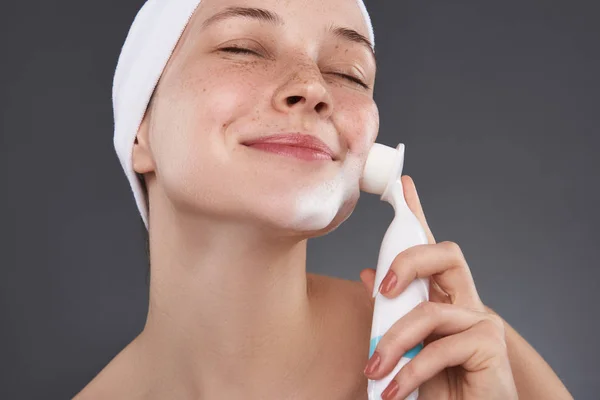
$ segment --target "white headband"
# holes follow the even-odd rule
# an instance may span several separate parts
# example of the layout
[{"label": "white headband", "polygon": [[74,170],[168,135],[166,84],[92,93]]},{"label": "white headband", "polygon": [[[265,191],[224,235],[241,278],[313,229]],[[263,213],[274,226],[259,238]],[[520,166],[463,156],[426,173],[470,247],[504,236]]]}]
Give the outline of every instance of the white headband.
[{"label": "white headband", "polygon": [[[201,0],[148,0],[138,12],[131,26],[121,51],[115,71],[112,96],[115,128],[113,141],[118,158],[130,184],[139,211],[145,225],[148,230],[148,211],[143,186],[133,168],[131,157],[134,141],[153,91],[179,39]],[[370,17],[362,0],[357,0],[369,30],[369,38],[374,48],[374,35]]]}]

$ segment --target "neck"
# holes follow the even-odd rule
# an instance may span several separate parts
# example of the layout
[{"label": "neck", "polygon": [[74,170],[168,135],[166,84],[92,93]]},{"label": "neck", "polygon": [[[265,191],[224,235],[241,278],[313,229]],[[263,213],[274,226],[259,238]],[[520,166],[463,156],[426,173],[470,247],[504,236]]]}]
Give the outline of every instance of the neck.
[{"label": "neck", "polygon": [[[141,337],[147,352],[154,354],[162,368],[169,368],[168,376],[172,376],[179,382],[171,382],[177,386],[184,386],[206,398],[226,398],[222,390],[244,390],[245,395],[252,397],[247,387],[262,389],[255,382],[272,382],[276,376],[281,385],[293,386],[293,382],[301,382],[305,374],[312,368],[318,349],[316,337],[318,320],[311,297],[311,282],[306,273],[306,240],[283,236],[269,236],[255,225],[237,222],[208,220],[192,223],[167,223],[155,218],[150,232],[151,266],[150,300],[147,322]],[[281,381],[283,370],[289,382]]]}]

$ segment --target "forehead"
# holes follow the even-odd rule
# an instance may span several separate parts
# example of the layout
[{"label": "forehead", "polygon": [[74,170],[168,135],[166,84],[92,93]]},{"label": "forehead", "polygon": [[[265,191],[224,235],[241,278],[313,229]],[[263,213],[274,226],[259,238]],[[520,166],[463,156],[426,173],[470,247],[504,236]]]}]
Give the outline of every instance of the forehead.
[{"label": "forehead", "polygon": [[329,17],[334,16],[338,19],[348,20],[356,18],[361,19],[361,12],[358,4],[358,0],[201,0],[197,11],[202,13],[206,11],[210,13],[232,6],[266,8],[264,9],[275,10],[279,13],[291,17],[295,16],[301,18],[308,16],[313,18],[323,16]]},{"label": "forehead", "polygon": [[[191,21],[190,25],[202,27],[207,20],[212,20],[215,15],[239,8],[248,8],[261,9],[276,17],[271,23],[280,25],[289,30],[297,29],[299,34],[307,30],[325,32],[333,26],[344,28],[355,32],[369,41],[369,33],[368,26],[359,6],[358,0],[202,0]],[[223,20],[223,18],[214,18],[218,20]],[[233,13],[225,13],[230,15]]]}]

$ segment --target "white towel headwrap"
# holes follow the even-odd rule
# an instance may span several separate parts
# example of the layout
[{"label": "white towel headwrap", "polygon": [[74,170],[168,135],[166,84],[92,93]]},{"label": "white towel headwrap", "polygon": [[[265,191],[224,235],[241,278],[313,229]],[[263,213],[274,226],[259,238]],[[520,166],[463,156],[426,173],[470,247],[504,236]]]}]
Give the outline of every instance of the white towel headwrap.
[{"label": "white towel headwrap", "polygon": [[[131,157],[134,141],[154,89],[179,39],[201,0],[148,0],[138,12],[131,26],[121,51],[115,71],[112,96],[115,128],[113,141],[118,158],[130,184],[139,211],[145,225],[148,230],[148,211],[143,187],[133,168]],[[357,1],[368,27],[370,40],[374,48],[374,33],[369,15],[362,0]]]}]

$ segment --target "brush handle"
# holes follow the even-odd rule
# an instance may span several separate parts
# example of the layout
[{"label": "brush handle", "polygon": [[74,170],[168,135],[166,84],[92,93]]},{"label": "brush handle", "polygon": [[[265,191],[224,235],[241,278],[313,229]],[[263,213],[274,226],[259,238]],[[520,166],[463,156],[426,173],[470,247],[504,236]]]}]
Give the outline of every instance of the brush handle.
[{"label": "brush handle", "polygon": [[[414,281],[397,297],[389,299],[380,294],[376,295],[369,353],[369,358],[371,357],[380,339],[398,319],[405,315],[420,303],[428,299],[428,278],[421,278]],[[414,358],[423,347],[421,342],[404,354],[400,361],[392,371],[386,376],[379,380],[369,380],[368,385],[369,400],[381,400],[381,394],[404,365]],[[407,399],[417,399],[418,395],[418,388]]]},{"label": "brush handle", "polygon": [[[425,232],[419,221],[406,204],[400,179],[390,184],[381,199],[387,201],[394,207],[395,216],[384,236],[379,255],[376,272],[374,291],[375,300],[371,334],[369,357],[370,358],[382,336],[400,319],[420,303],[429,299],[429,278],[420,278],[415,280],[398,296],[390,299],[380,294],[378,288],[395,258],[403,251],[410,247],[421,244],[427,244],[428,240]],[[399,371],[407,363],[423,348],[422,343],[407,351],[397,365],[387,376],[379,380],[368,380],[368,400],[381,400],[381,394]],[[407,399],[412,400],[418,398],[418,388]]]}]

